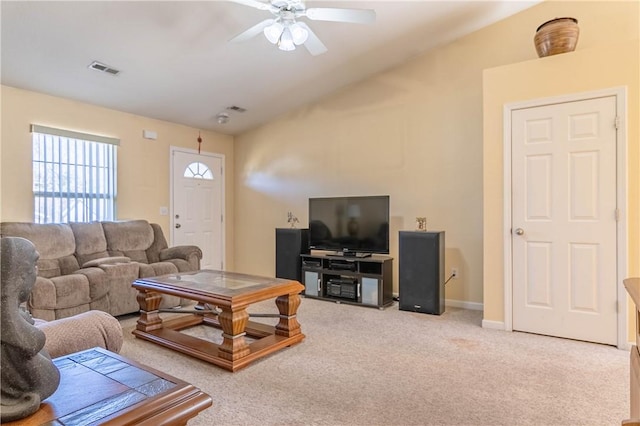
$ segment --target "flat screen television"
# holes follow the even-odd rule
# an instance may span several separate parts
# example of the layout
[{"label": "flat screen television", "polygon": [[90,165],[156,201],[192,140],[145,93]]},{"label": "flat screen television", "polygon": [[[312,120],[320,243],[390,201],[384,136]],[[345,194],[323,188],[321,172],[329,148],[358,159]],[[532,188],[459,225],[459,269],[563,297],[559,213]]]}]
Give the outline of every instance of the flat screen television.
[{"label": "flat screen television", "polygon": [[357,197],[343,197],[309,198],[309,249],[333,251],[344,256],[366,256],[372,253],[389,254],[389,196],[359,196]]}]

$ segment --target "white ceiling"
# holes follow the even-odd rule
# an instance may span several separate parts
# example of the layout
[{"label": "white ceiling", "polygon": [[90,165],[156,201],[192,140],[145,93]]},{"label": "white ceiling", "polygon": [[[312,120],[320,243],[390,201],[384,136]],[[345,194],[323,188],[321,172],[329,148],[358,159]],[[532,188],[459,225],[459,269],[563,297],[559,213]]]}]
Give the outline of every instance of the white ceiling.
[{"label": "white ceiling", "polygon": [[[436,46],[441,45],[532,6],[541,1],[307,1],[307,7],[337,7],[374,9],[377,14],[376,23],[367,25],[304,20],[327,47],[329,52],[313,57],[301,46],[293,52],[282,52],[267,41],[262,34],[242,43],[227,43],[230,39],[260,21],[271,17],[270,13],[235,3],[220,1],[183,2],[179,1],[109,1],[105,2],[3,1],[1,5],[1,84],[72,99],[131,113],[227,134],[237,134],[269,121],[286,112],[321,98],[345,86],[406,61]],[[117,77],[87,69],[94,59],[122,71]],[[217,124],[216,115],[234,105],[248,109],[245,113],[229,112],[230,120],[226,125]]]}]

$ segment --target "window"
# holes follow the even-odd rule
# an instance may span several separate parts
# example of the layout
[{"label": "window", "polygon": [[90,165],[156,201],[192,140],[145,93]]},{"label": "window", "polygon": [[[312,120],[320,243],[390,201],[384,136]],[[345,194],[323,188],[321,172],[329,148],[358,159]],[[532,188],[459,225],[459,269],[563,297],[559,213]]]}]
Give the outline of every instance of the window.
[{"label": "window", "polygon": [[38,223],[84,222],[115,219],[116,181],[116,148],[119,143],[118,139],[57,129],[32,124],[33,165],[34,221]]},{"label": "window", "polygon": [[184,177],[189,178],[211,180],[213,180],[213,175],[209,168],[204,164],[199,162],[195,162],[188,165],[184,172]]}]

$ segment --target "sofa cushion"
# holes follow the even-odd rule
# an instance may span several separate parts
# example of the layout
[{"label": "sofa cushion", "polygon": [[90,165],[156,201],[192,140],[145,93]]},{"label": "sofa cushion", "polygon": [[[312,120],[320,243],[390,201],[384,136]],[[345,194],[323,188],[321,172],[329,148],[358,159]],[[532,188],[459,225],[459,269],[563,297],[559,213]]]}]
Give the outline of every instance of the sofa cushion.
[{"label": "sofa cushion", "polygon": [[147,264],[140,264],[139,273],[139,278],[145,278],[157,276],[154,269],[151,265]]},{"label": "sofa cushion", "polygon": [[77,260],[74,255],[70,255],[57,259],[60,266],[61,274],[64,275],[72,274],[79,269],[79,265]]},{"label": "sofa cushion", "polygon": [[38,276],[46,278],[50,278],[61,275],[60,265],[57,259],[39,259],[37,262],[38,272]]},{"label": "sofa cushion", "polygon": [[75,307],[84,304],[89,304],[91,300],[90,295],[89,282],[87,276],[80,274],[72,274],[68,275],[51,278],[56,290],[56,309]]},{"label": "sofa cushion", "polygon": [[194,270],[193,266],[187,261],[182,259],[170,259],[165,262],[170,262],[176,266],[179,273],[180,272],[189,272]]},{"label": "sofa cushion", "polygon": [[124,256],[128,257],[133,261],[144,263],[149,263],[146,251],[153,244],[154,238],[154,233],[152,228],[146,220],[131,220],[133,221],[113,222],[102,222],[104,232],[107,242],[108,252],[113,256]]},{"label": "sofa cushion", "polygon": [[104,258],[109,256],[107,249],[107,243],[101,223],[97,222],[89,223],[71,223],[70,225],[73,231],[76,245],[76,256],[80,265],[83,267],[88,262],[95,259]]},{"label": "sofa cushion", "polygon": [[83,268],[96,267],[100,265],[111,264],[125,263],[129,263],[131,259],[127,257],[121,256],[114,256],[110,257],[107,257],[95,259],[85,263],[82,266]]},{"label": "sofa cushion", "polygon": [[19,237],[27,239],[33,243],[40,256],[37,265],[39,270],[38,275],[44,277],[51,277],[59,271],[58,275],[71,273],[79,268],[78,262],[75,260],[74,253],[76,249],[75,239],[71,227],[67,224],[44,224],[17,222],[4,222],[0,224],[0,236],[5,237]]},{"label": "sofa cushion", "polygon": [[171,262],[156,262],[149,265],[153,268],[155,276],[178,273],[179,271],[176,265]]}]

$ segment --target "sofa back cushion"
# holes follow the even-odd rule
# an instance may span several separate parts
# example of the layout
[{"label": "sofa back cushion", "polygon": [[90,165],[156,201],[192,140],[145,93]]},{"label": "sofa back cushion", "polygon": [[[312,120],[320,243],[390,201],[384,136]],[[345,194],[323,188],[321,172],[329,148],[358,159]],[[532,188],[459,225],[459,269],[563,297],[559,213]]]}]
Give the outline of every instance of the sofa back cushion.
[{"label": "sofa back cushion", "polygon": [[76,247],[76,256],[80,265],[84,267],[87,262],[97,259],[104,258],[109,256],[107,249],[107,243],[101,222],[91,222],[89,223],[71,223],[70,225],[73,231]]},{"label": "sofa back cushion", "polygon": [[168,245],[163,233],[162,229],[159,224],[151,223],[150,225],[152,228],[154,235],[154,239],[153,243],[146,251],[149,262],[152,263],[160,262],[160,252],[163,250],[168,248]]},{"label": "sofa back cushion", "polygon": [[74,254],[76,246],[74,236],[71,227],[67,224],[45,224],[14,222],[4,222],[0,224],[0,235],[3,237],[19,237],[27,239],[33,243],[40,256],[37,263],[38,269],[38,276],[46,278],[50,278],[62,275],[66,275],[74,272],[80,268]]},{"label": "sofa back cushion", "polygon": [[107,242],[108,251],[111,256],[124,256],[129,257],[132,261],[136,261],[142,263],[150,263],[146,251],[153,244],[154,238],[154,233],[152,228],[147,220],[130,220],[132,221],[112,222],[102,222],[104,232]]}]

